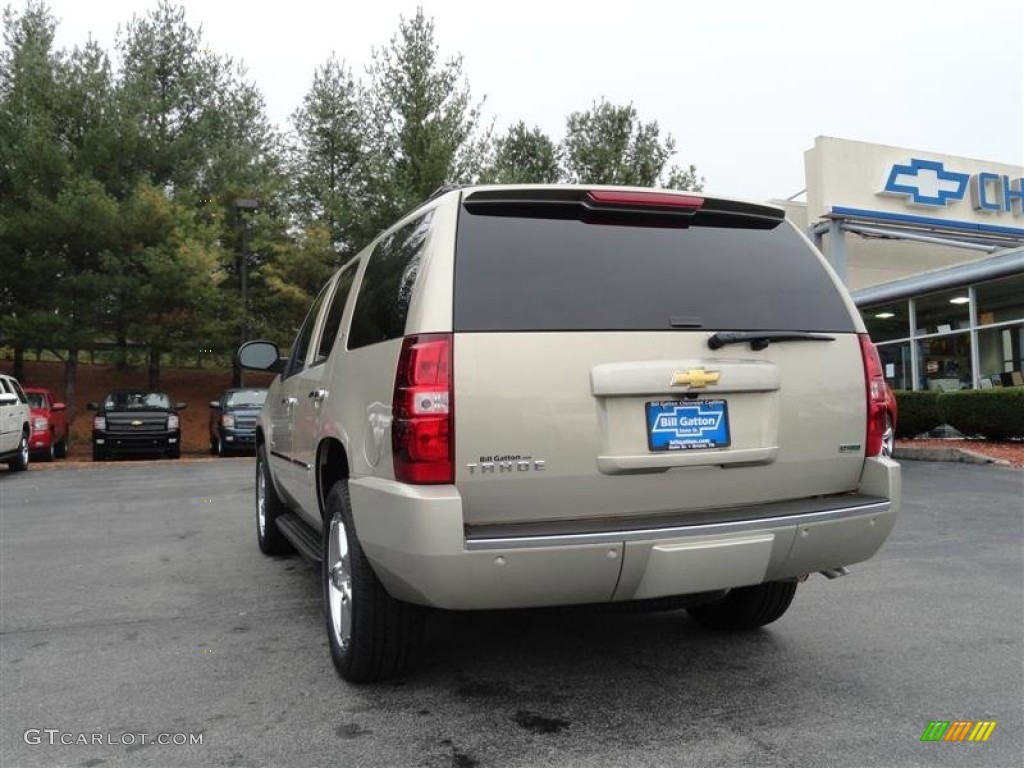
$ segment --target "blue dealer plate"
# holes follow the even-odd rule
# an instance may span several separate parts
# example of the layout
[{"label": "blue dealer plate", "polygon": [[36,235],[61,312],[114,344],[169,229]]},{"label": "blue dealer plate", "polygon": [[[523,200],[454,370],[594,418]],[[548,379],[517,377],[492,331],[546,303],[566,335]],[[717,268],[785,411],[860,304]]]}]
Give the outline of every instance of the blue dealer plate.
[{"label": "blue dealer plate", "polygon": [[647,431],[649,448],[653,451],[664,451],[729,447],[730,441],[727,407],[725,400],[701,400],[685,401],[673,400],[646,403]]}]

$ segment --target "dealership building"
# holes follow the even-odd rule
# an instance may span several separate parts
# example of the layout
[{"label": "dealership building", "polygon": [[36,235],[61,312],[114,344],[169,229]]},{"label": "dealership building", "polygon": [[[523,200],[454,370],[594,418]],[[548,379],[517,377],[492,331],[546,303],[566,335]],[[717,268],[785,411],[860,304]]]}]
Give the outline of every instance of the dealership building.
[{"label": "dealership building", "polygon": [[850,289],[882,358],[888,380],[896,389],[952,389],[1024,386],[1024,167],[828,137],[819,137],[805,154],[806,188],[803,200],[772,201],[786,208],[788,217],[812,237]]}]

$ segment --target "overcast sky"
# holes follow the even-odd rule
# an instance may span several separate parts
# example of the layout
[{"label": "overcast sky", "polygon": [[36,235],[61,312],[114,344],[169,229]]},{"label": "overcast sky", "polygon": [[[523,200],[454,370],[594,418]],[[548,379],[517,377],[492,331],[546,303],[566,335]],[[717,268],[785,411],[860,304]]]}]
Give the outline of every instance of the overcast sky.
[{"label": "overcast sky", "polygon": [[[710,192],[754,198],[786,197],[803,189],[803,153],[819,134],[1024,165],[1024,2],[1020,0],[862,0],[858,3],[793,0],[636,1],[518,0],[507,2],[440,0],[372,0],[365,2],[298,0],[183,0],[190,24],[202,27],[209,48],[241,60],[265,96],[270,118],[283,128],[309,86],[314,69],[333,52],[361,73],[374,46],[383,46],[396,31],[400,15],[411,16],[419,4],[436,21],[436,37],[443,55],[463,54],[465,72],[475,97],[486,98],[484,113],[501,129],[520,118],[560,140],[567,115],[603,96],[616,103],[633,102],[643,120],[655,120],[677,140],[677,162],[696,165]],[[93,37],[110,50],[118,25],[156,6],[156,0],[49,0],[59,22],[58,46],[71,47]]]}]

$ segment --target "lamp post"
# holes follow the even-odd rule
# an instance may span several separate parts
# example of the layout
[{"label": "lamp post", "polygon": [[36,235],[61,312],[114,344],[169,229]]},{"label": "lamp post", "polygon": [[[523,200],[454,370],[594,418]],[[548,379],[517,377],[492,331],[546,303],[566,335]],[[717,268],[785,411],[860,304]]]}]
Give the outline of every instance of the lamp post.
[{"label": "lamp post", "polygon": [[[240,344],[244,344],[248,339],[248,268],[249,224],[248,217],[242,215],[244,211],[253,212],[258,209],[258,200],[251,198],[237,198],[234,203],[236,214],[241,221],[242,227],[241,252],[239,269],[242,315],[240,325]],[[244,386],[244,373],[235,356],[233,363],[233,386],[239,387]]]}]

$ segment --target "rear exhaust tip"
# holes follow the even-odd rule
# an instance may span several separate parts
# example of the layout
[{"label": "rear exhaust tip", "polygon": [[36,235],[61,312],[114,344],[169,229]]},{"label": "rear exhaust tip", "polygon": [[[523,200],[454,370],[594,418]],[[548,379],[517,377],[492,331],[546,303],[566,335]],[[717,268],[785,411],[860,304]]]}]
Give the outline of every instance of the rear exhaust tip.
[{"label": "rear exhaust tip", "polygon": [[820,571],[821,575],[822,575],[831,581],[840,577],[848,575],[850,572],[845,566],[841,566],[839,567]]}]

